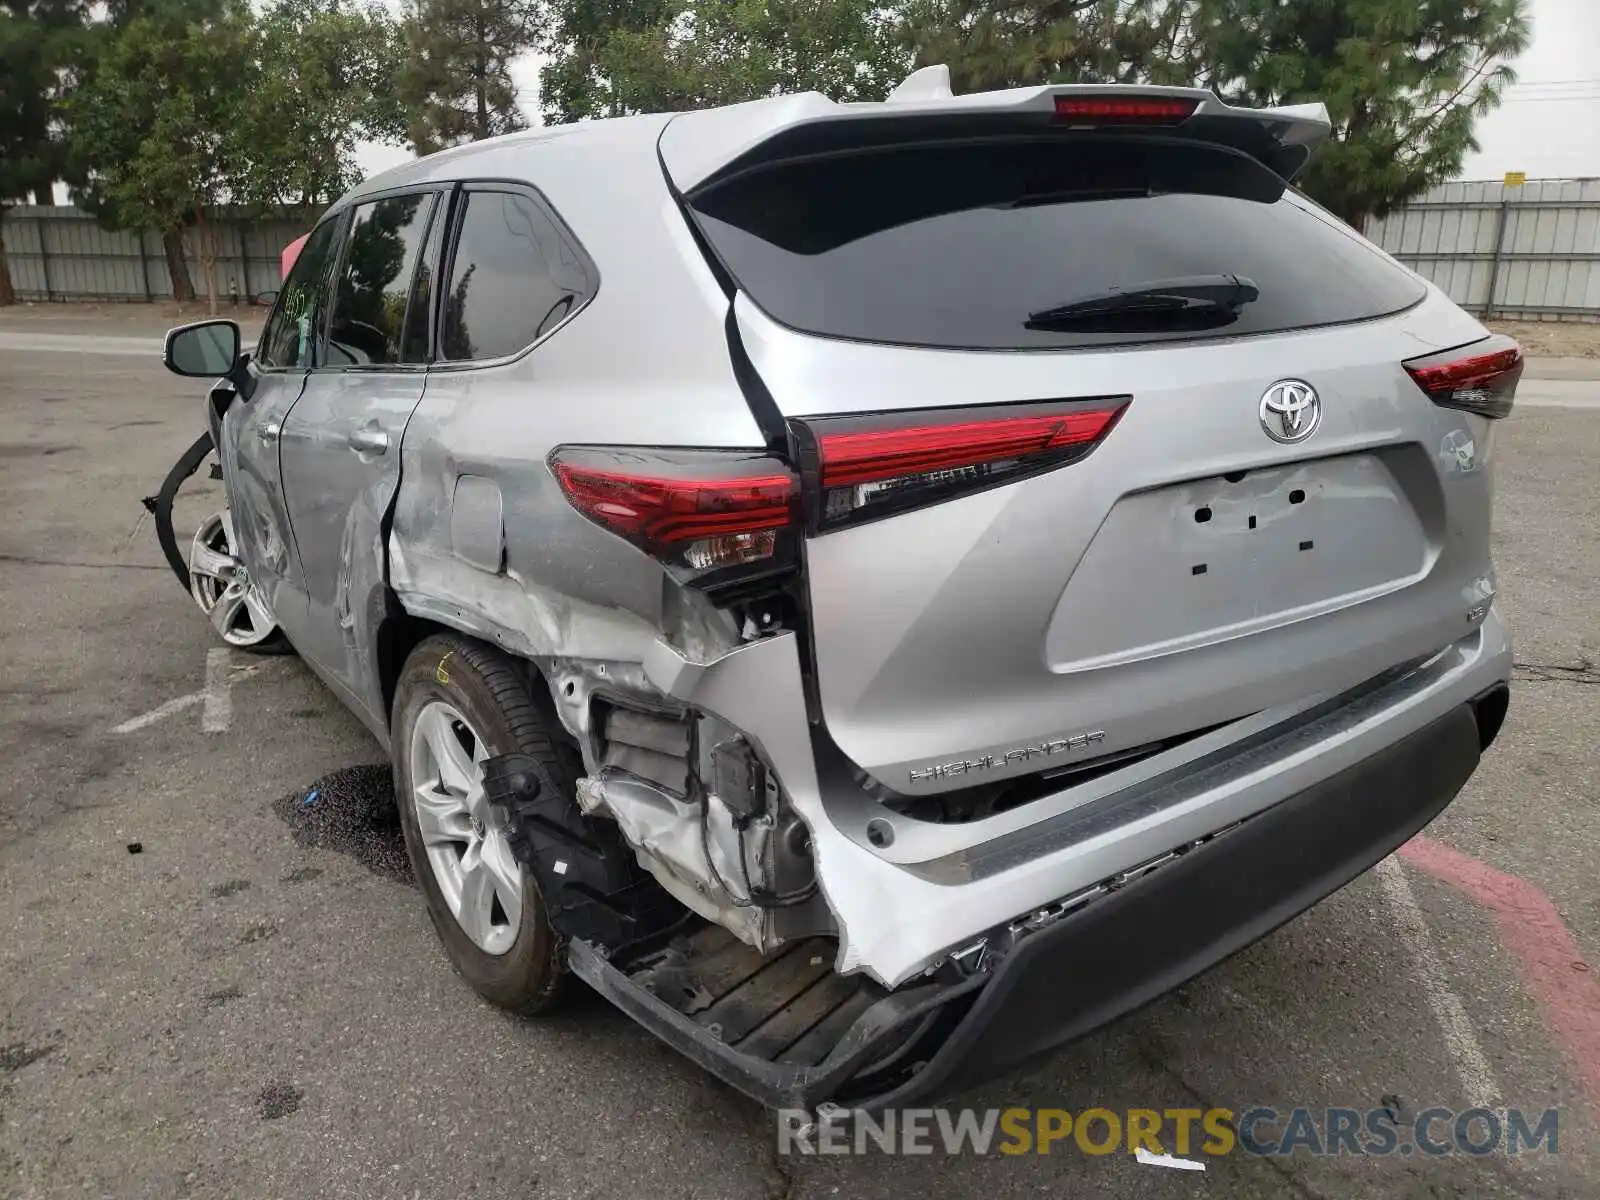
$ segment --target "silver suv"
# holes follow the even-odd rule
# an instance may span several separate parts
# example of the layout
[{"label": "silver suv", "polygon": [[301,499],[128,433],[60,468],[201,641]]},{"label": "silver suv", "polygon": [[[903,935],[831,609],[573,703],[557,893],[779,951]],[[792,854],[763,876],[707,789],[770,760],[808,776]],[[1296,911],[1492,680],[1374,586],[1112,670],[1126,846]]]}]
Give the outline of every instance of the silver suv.
[{"label": "silver suv", "polygon": [[937,67],[914,75],[884,104],[837,105],[817,95],[539,130],[456,148],[379,175],[334,204],[309,237],[251,354],[228,322],[203,322],[169,334],[166,360],[179,374],[222,376],[209,406],[230,508],[195,551],[215,625],[281,635],[391,752],[403,831],[432,920],[458,972],[496,1004],[543,1013],[575,975],[710,1070],[771,1105],[894,1104],[1001,1072],[1162,994],[1336,890],[1428,824],[1469,778],[1506,714],[1511,659],[1489,556],[1493,424],[1510,411],[1522,353],[1289,186],[1329,124],[1321,105],[1243,111],[1199,89],[1054,86],[954,97]]}]

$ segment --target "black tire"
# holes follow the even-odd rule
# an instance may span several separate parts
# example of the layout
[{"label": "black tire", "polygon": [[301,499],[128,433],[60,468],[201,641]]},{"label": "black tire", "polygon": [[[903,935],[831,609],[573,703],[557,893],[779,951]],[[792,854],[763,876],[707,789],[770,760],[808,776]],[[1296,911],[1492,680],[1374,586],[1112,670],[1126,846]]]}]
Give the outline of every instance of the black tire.
[{"label": "black tire", "polygon": [[497,650],[454,633],[428,637],[411,652],[398,679],[391,722],[392,757],[399,816],[413,870],[435,929],[455,970],[484,998],[501,1007],[531,1017],[554,1011],[570,989],[563,941],[550,926],[544,896],[526,864],[521,863],[524,901],[521,927],[509,951],[499,956],[484,951],[468,937],[443,899],[419,833],[412,795],[409,746],[417,715],[429,700],[444,700],[458,709],[495,755],[519,753],[535,758],[553,785],[575,806],[575,777],[569,750],[552,739],[541,719],[524,671]]}]

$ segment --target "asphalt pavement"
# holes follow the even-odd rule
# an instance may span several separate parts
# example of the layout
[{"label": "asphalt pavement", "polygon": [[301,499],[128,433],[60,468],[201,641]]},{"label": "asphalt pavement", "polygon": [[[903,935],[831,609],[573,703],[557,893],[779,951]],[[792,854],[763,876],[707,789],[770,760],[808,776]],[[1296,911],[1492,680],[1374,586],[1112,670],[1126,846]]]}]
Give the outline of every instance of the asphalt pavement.
[{"label": "asphalt pavement", "polygon": [[[1498,577],[1519,660],[1509,724],[1467,790],[1428,832],[1431,852],[1390,862],[1220,968],[1038,1067],[955,1102],[983,1108],[1391,1108],[1402,1123],[1431,1106],[1559,1109],[1558,1153],[1376,1157],[1228,1154],[1191,1173],[1059,1145],[1051,1155],[781,1157],[772,1116],[698,1070],[591,995],[551,1021],[516,1021],[481,1002],[451,973],[411,884],[397,833],[382,815],[388,772],[372,740],[293,657],[256,658],[222,649],[166,568],[141,504],[200,429],[203,386],[164,374],[143,330],[90,321],[45,330],[0,318],[0,867],[0,1196],[676,1197],[1101,1196],[1600,1196],[1600,1062],[1582,1017],[1600,962],[1600,606],[1600,380],[1530,371],[1518,412],[1496,431]],[[217,498],[216,484],[200,484],[183,511],[194,522]],[[1545,926],[1527,916],[1529,897],[1548,899]]]}]

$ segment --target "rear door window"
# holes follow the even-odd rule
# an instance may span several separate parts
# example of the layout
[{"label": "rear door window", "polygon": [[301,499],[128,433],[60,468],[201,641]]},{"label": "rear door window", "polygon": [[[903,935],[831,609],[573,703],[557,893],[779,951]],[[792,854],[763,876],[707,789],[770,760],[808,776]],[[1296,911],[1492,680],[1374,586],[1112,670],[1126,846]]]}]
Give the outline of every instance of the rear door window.
[{"label": "rear door window", "polygon": [[534,195],[518,190],[497,190],[475,187],[464,194],[448,280],[440,298],[442,313],[439,359],[450,361],[481,361],[507,357],[525,349],[554,330],[587,302],[598,284],[591,263],[573,238]]},{"label": "rear door window", "polygon": [[[1254,334],[1364,320],[1406,309],[1425,295],[1424,285],[1246,155],[1224,148],[1173,139],[1063,135],[1053,137],[907,146],[772,165],[716,184],[690,197],[692,212],[714,253],[749,297],[777,321],[799,330],[848,339],[920,346],[984,349],[1046,349]],[[1219,276],[1245,277],[1259,297],[1231,311],[1113,315],[1034,328],[1031,315],[1148,283]]]},{"label": "rear door window", "polygon": [[420,314],[420,348],[415,319],[408,319],[417,267],[427,234],[436,194],[431,192],[388,197],[358,206],[354,210],[334,301],[325,367],[382,366],[426,361],[426,301]]}]

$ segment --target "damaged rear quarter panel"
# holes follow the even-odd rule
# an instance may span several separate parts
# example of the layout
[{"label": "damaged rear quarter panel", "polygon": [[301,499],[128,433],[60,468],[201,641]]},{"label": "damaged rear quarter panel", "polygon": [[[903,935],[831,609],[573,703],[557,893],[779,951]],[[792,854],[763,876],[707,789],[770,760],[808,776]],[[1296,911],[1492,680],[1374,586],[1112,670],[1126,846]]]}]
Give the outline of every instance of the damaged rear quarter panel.
[{"label": "damaged rear quarter panel", "polygon": [[[661,567],[635,548],[586,519],[569,506],[545,460],[562,443],[615,441],[628,426],[593,419],[593,405],[553,386],[527,381],[543,348],[517,363],[478,371],[443,372],[434,376],[408,428],[390,546],[391,584],[406,610],[498,643],[518,655],[638,662],[657,635],[720,653],[734,644],[731,622],[693,598],[680,595]],[[483,500],[490,484],[498,491],[498,505]],[[503,554],[486,553],[485,548],[503,539]]]},{"label": "damaged rear quarter panel", "polygon": [[579,515],[565,500],[546,460],[563,443],[722,448],[759,447],[763,439],[732,373],[723,326],[727,303],[694,245],[661,177],[652,139],[623,154],[559,139],[531,146],[509,145],[474,176],[525,180],[540,189],[593,259],[601,282],[593,299],[578,315],[518,358],[485,366],[435,364],[404,436],[399,490],[389,541],[390,583],[405,610],[490,641],[548,668],[552,659],[638,665],[652,640],[664,636],[693,657],[714,657],[738,644],[731,619],[679,587],[648,556]]}]

